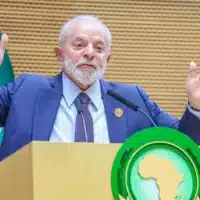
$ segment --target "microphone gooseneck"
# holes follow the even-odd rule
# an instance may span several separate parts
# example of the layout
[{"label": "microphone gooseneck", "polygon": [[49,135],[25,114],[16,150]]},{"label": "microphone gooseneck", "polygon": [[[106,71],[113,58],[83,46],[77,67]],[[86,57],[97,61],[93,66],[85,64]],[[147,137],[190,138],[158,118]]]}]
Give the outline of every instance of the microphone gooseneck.
[{"label": "microphone gooseneck", "polygon": [[117,93],[111,90],[109,90],[108,89],[107,94],[111,96],[117,100],[124,104],[130,108],[135,111],[138,111],[138,106],[137,106],[132,102],[131,102],[123,97]]},{"label": "microphone gooseneck", "polygon": [[88,141],[88,135],[86,127],[85,118],[83,114],[84,111],[83,106],[80,99],[78,98],[76,98],[74,102],[78,113],[80,114],[83,122],[84,132],[85,137],[86,141],[87,143]]}]

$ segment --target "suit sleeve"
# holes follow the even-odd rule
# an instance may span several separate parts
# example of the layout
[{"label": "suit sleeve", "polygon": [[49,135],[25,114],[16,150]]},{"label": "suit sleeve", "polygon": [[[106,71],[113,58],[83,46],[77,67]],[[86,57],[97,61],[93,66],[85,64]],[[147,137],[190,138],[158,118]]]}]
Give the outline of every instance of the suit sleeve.
[{"label": "suit sleeve", "polygon": [[157,125],[158,126],[162,126],[176,129],[192,138],[194,140],[199,144],[200,144],[200,121],[197,116],[196,116],[189,111],[188,107],[186,108],[184,113],[180,120],[175,117],[170,115],[159,107],[155,102],[151,101],[149,97],[142,87],[138,87],[138,90],[145,104],[148,109],[151,116]]},{"label": "suit sleeve", "polygon": [[0,127],[4,127],[6,122],[6,121],[12,101],[12,97],[18,89],[20,85],[21,85],[24,80],[26,75],[24,74],[22,74],[12,82],[4,85],[0,87]]}]

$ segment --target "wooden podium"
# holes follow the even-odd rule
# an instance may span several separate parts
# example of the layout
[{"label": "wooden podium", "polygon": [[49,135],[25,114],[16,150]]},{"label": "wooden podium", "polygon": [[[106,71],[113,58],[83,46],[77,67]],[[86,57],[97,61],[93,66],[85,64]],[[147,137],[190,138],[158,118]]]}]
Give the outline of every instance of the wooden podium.
[{"label": "wooden podium", "polygon": [[111,189],[111,169],[115,156],[121,145],[122,144],[91,144],[77,143],[73,144],[41,142],[33,142],[26,146],[0,163],[0,198],[3,200],[82,200],[113,200]]}]

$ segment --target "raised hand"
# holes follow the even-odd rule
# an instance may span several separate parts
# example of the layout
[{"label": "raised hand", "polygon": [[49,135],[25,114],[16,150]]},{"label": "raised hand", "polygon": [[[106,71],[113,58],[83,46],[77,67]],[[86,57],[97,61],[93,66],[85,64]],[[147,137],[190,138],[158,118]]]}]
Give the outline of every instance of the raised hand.
[{"label": "raised hand", "polygon": [[2,64],[5,51],[7,43],[8,43],[8,36],[6,34],[2,34],[0,42],[0,66]]},{"label": "raised hand", "polygon": [[194,109],[199,110],[200,110],[200,75],[197,74],[197,67],[196,63],[192,62],[191,61],[190,65],[188,77],[186,86],[186,90],[189,103]]}]

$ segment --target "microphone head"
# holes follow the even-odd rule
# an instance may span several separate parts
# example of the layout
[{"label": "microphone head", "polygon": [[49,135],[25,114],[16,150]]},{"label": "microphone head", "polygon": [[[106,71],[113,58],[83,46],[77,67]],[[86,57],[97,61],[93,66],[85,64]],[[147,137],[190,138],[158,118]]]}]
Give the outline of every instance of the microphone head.
[{"label": "microphone head", "polygon": [[108,89],[107,94],[111,96],[120,102],[124,104],[130,108],[135,111],[138,111],[138,106],[136,105],[131,101],[130,101],[123,97],[119,94],[113,91],[113,90],[109,90]]},{"label": "microphone head", "polygon": [[116,94],[117,93],[112,90],[107,90],[107,94],[111,96]]},{"label": "microphone head", "polygon": [[76,98],[74,103],[75,103],[76,108],[78,113],[83,113],[83,106],[79,98]]}]

